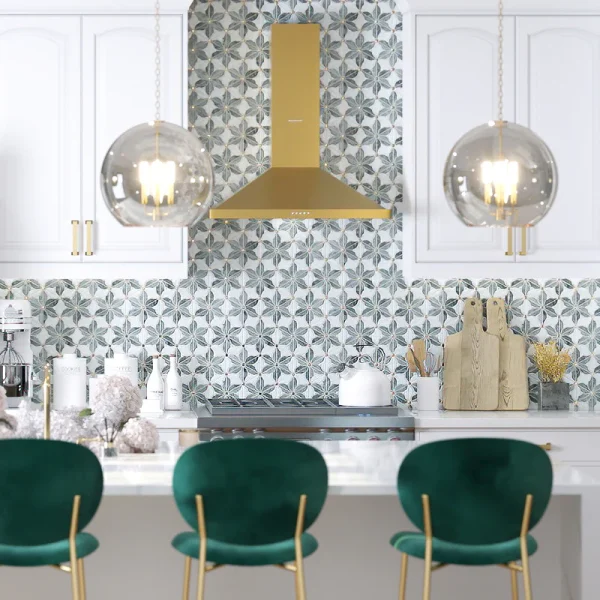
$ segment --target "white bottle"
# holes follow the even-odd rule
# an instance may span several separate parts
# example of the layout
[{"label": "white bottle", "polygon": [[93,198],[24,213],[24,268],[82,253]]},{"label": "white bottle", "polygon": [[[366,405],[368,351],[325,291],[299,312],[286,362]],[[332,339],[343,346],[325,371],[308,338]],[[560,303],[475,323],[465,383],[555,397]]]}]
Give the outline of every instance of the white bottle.
[{"label": "white bottle", "polygon": [[164,409],[164,382],[161,371],[160,364],[160,359],[159,355],[153,355],[153,368],[147,383],[147,397],[142,408],[143,412],[158,412]]},{"label": "white bottle", "polygon": [[115,351],[113,358],[107,358],[105,361],[104,373],[107,375],[117,375],[127,377],[136,388],[139,384],[138,377],[138,365],[137,358],[128,356],[124,353],[116,353]]},{"label": "white bottle", "polygon": [[170,355],[170,367],[166,379],[166,389],[165,410],[182,410],[182,388],[181,379],[177,367],[177,359],[175,355]]}]

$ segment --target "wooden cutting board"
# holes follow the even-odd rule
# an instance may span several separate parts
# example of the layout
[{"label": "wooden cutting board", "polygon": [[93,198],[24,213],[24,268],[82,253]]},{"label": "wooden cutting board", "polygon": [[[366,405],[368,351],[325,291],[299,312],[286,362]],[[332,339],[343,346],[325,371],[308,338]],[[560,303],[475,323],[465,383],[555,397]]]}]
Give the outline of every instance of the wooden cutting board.
[{"label": "wooden cutting board", "polygon": [[499,338],[483,331],[483,308],[480,298],[468,298],[465,303],[463,331],[448,336],[444,348],[444,374],[443,405],[448,410],[495,410],[498,406],[499,374]]},{"label": "wooden cutting board", "polygon": [[500,298],[489,298],[486,303],[487,313],[487,333],[499,338],[499,387],[498,410],[527,410],[529,406],[528,377],[527,371],[526,342],[524,337],[513,333],[507,325],[506,312],[504,300]]}]

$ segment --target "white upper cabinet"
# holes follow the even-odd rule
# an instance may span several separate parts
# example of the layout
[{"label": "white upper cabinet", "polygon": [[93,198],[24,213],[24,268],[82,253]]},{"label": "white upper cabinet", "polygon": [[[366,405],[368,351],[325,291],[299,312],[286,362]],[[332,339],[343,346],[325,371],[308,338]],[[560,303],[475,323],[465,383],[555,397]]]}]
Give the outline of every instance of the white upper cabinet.
[{"label": "white upper cabinet", "polygon": [[[180,228],[125,228],[115,220],[106,207],[100,189],[100,171],[105,154],[114,140],[131,127],[155,119],[155,23],[152,4],[129,0],[117,3],[106,0],[65,0],[55,11],[70,13],[42,16],[36,0],[14,1],[14,16],[9,0],[0,0],[0,229],[0,278],[168,278],[179,279],[188,275],[187,229]],[[187,126],[187,1],[165,0],[161,23],[161,119]]]},{"label": "white upper cabinet", "polygon": [[[182,264],[187,258],[186,236],[181,228],[138,228],[121,226],[111,214],[105,204],[99,185],[99,175],[103,160],[110,146],[118,136],[133,126],[153,120],[155,113],[155,44],[154,19],[149,16],[100,16],[83,18],[83,190],[83,221],[93,220],[93,256],[84,256],[84,260],[95,263],[117,262]],[[181,37],[181,17],[168,16],[161,18],[161,119],[180,125],[184,124],[182,93],[184,72]],[[163,267],[162,276],[177,276],[183,273],[170,274]]]},{"label": "white upper cabinet", "polygon": [[[468,228],[453,214],[444,195],[442,175],[447,156],[455,142],[467,131],[496,117],[498,102],[498,79],[496,73],[498,57],[497,22],[491,17],[432,16],[419,18],[417,24],[416,61],[416,185],[414,199],[415,220],[409,225],[415,227],[416,238],[416,261],[425,266],[430,263],[506,262],[513,259],[505,256],[502,230],[488,228]],[[514,118],[514,42],[514,19],[505,19],[505,38],[507,43],[505,81],[506,86],[504,111],[507,118]]]},{"label": "white upper cabinet", "polygon": [[[563,269],[562,275],[586,277],[591,275],[589,263],[600,263],[600,180],[599,176],[600,144],[600,18],[572,17],[522,17],[517,20],[516,46],[517,50],[517,122],[532,129],[547,143],[554,155],[558,168],[558,191],[555,203],[545,218],[529,232],[529,242],[526,256],[517,256],[518,261],[540,263],[583,263],[583,267]],[[593,276],[598,276],[598,270],[595,266]]]},{"label": "white upper cabinet", "polygon": [[78,261],[80,257],[72,256],[72,221],[80,220],[80,71],[80,25],[78,17],[26,16],[0,17],[0,171],[0,277],[21,277],[20,263],[38,263],[42,271],[51,263],[70,263]]},{"label": "white upper cabinet", "polygon": [[[407,279],[426,277],[449,278],[503,278],[600,277],[600,172],[597,164],[600,153],[600,7],[593,10],[577,2],[553,6],[553,16],[543,15],[544,5],[527,0],[506,3],[504,23],[504,117],[531,128],[547,143],[555,156],[558,172],[558,193],[554,206],[538,225],[526,231],[466,227],[451,211],[444,196],[442,176],[445,160],[453,143],[471,128],[497,116],[497,21],[492,4],[479,9],[469,0],[457,0],[451,7],[430,0],[409,0],[410,7],[405,14],[406,39],[405,56],[406,109],[404,115],[406,137],[405,154],[405,176],[407,212],[404,216],[404,268]],[[513,241],[513,253],[507,252],[509,235]],[[567,14],[571,9],[577,16]]]}]

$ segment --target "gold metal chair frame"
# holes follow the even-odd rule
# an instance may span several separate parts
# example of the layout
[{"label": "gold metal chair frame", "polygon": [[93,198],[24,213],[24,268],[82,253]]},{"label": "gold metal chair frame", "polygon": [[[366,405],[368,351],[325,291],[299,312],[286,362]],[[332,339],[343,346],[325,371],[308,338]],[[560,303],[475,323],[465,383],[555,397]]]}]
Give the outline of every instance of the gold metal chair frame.
[{"label": "gold metal chair frame", "polygon": [[69,542],[70,564],[64,564],[48,565],[52,568],[71,574],[72,592],[72,596],[73,600],[86,600],[86,587],[84,565],[83,559],[78,559],[76,549],[76,538],[78,527],[79,514],[81,499],[81,495],[76,495],[74,498],[69,536]]},{"label": "gold metal chair frame", "polygon": [[[521,565],[514,562],[497,565],[510,570],[511,576],[511,582],[512,600],[518,600],[518,584],[517,575],[520,571],[523,575],[525,595],[525,600],[532,600],[531,583],[529,564],[529,557],[527,549],[527,535],[529,528],[533,498],[529,493],[526,498],[520,535]],[[423,589],[423,600],[430,600],[431,590],[431,573],[447,566],[447,563],[432,564],[432,552],[433,540],[429,496],[423,493],[422,497],[424,532],[426,537],[425,554],[424,559],[425,563]],[[401,570],[399,600],[406,600],[406,591],[408,560],[408,554],[401,553]]]},{"label": "gold metal chair frame", "polygon": [[[295,573],[295,588],[297,600],[306,600],[303,560],[301,537],[304,529],[304,525],[307,495],[303,494],[300,498],[294,539],[295,549],[295,561],[291,563],[281,564],[273,566]],[[207,538],[203,499],[202,495],[196,495],[196,505],[198,517],[198,529],[200,540],[198,562],[197,600],[204,600],[205,580],[206,573],[210,572],[227,565],[219,564],[206,565]],[[192,557],[185,557],[183,600],[189,600]],[[73,600],[86,600],[84,597]]]}]

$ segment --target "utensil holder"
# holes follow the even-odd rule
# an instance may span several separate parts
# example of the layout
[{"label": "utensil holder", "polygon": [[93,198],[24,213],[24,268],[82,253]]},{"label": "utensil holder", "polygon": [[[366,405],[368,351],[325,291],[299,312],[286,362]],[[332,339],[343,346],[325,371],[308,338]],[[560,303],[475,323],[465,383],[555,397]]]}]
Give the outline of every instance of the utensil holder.
[{"label": "utensil holder", "polygon": [[440,391],[440,380],[439,376],[433,376],[429,377],[419,377],[417,380],[417,407],[419,411],[436,411],[439,409]]}]

